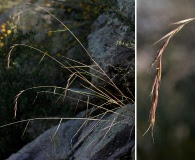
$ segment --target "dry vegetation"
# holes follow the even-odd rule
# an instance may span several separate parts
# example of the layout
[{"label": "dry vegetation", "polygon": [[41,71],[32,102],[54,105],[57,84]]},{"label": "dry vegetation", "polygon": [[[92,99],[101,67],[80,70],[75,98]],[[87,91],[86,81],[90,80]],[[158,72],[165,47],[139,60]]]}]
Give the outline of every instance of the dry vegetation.
[{"label": "dry vegetation", "polygon": [[[6,39],[7,44],[9,41],[9,47],[3,40],[10,34],[14,34],[12,30],[8,26],[7,30],[4,23],[2,26],[3,37],[0,43],[0,47],[5,48],[10,48],[10,51],[8,55],[7,64],[8,72],[14,68],[13,60],[18,56],[14,54],[21,53],[25,51],[26,55],[31,52],[35,53],[33,56],[37,53],[41,53],[42,57],[38,60],[40,65],[44,64],[44,60],[47,58],[57,63],[60,68],[68,71],[69,77],[65,86],[50,85],[40,86],[35,86],[31,87],[27,87],[19,92],[18,93],[18,89],[16,95],[14,91],[15,97],[14,117],[16,119],[13,123],[9,123],[0,126],[1,129],[14,124],[18,124],[22,122],[27,122],[24,131],[25,132],[30,122],[34,120],[40,119],[44,120],[49,119],[59,120],[59,128],[62,120],[75,119],[87,120],[83,125],[89,121],[97,121],[97,125],[100,121],[104,121],[103,118],[108,114],[112,113],[116,115],[116,117],[119,116],[119,113],[115,112],[118,108],[124,107],[127,103],[134,103],[134,97],[132,98],[126,96],[107,74],[104,71],[92,58],[83,44],[79,39],[72,31],[68,26],[67,26],[53,14],[44,8],[40,6],[34,4],[28,3],[27,5],[39,8],[48,14],[60,23],[64,28],[64,30],[69,32],[69,33],[80,45],[94,65],[89,65],[73,59],[60,55],[60,58],[54,56],[46,51],[44,51],[36,46],[29,44],[22,43],[18,42],[10,47],[11,42],[10,39]],[[86,117],[74,118],[61,118],[51,117],[33,118],[20,119],[21,118],[17,111],[25,109],[21,107],[20,102],[24,100],[28,102],[28,99],[22,97],[24,93],[24,96],[28,91],[32,92],[32,90],[36,92],[36,95],[33,102],[36,101],[41,94],[48,94],[52,95],[56,98],[56,102],[63,101],[67,98],[78,102],[78,104],[82,102],[86,104]],[[97,78],[104,83],[106,82],[107,86],[103,87],[96,86],[92,84],[89,77],[93,76]],[[74,82],[78,79],[80,79],[80,87],[85,89],[89,91],[89,92],[73,90],[71,87],[74,86]],[[110,122],[110,126],[105,127],[105,137],[106,135],[112,127],[121,122],[116,122],[115,119]],[[85,100],[72,96],[70,96],[66,93],[73,92],[81,95],[85,97]],[[103,75],[104,78],[100,78],[96,75],[89,72],[89,69],[94,70],[99,74]],[[90,100],[95,97],[100,100],[98,104]],[[130,110],[123,108],[128,112],[130,112],[129,115],[134,115],[134,112]],[[127,47],[134,47],[134,44],[127,44],[126,48]],[[130,118],[122,114],[120,116],[128,119]],[[91,10],[89,7],[85,10],[89,11]],[[88,15],[87,11],[84,16]],[[131,91],[127,91],[132,95]],[[92,17],[86,17],[86,19],[90,18]],[[17,116],[20,117],[18,121]],[[90,111],[89,108],[93,108]],[[22,59],[20,62],[24,60]],[[25,111],[23,111],[25,115]],[[110,89],[105,88],[107,87]],[[7,33],[7,35],[4,34]],[[30,50],[30,52],[27,51]],[[38,78],[38,76],[35,77]]]},{"label": "dry vegetation", "polygon": [[182,20],[172,24],[176,25],[180,25],[178,27],[170,32],[164,36],[159,40],[154,44],[156,44],[164,40],[164,42],[161,48],[158,50],[156,55],[151,64],[151,68],[157,63],[156,73],[155,76],[152,88],[151,94],[150,94],[152,98],[152,104],[150,112],[150,124],[148,128],[144,134],[142,135],[144,135],[151,129],[152,139],[153,137],[153,130],[155,123],[156,114],[157,102],[158,104],[159,90],[161,81],[162,69],[162,57],[165,50],[170,41],[184,26],[190,22],[195,20],[195,18],[191,18],[183,20]]}]

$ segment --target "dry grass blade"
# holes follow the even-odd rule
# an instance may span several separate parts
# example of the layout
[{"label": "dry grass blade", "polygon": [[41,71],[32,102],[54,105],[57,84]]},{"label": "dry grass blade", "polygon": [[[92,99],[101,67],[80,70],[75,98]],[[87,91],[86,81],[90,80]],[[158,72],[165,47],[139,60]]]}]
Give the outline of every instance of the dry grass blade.
[{"label": "dry grass blade", "polygon": [[[112,94],[107,94],[110,93],[106,90],[106,92],[105,92],[101,90],[96,86],[89,81],[84,74],[86,74],[92,76],[97,76],[92,74],[88,72],[87,72],[84,70],[71,65],[67,62],[68,63],[70,67],[65,67],[69,69],[69,70],[72,69],[71,72],[76,74],[77,76],[78,77],[86,82],[93,88],[94,88],[94,92],[95,92],[99,95],[106,97],[109,99],[113,99],[111,97],[114,95]],[[116,92],[117,90],[121,96],[126,97],[118,88],[112,81],[109,82],[109,81],[107,83],[114,88],[115,88]],[[86,87],[81,84],[84,87],[89,90],[93,90],[90,88]],[[105,81],[104,79],[98,78],[99,79],[103,81]],[[112,80],[110,78],[107,80]],[[133,102],[132,98],[131,101]],[[107,75],[106,77],[108,78]],[[104,89],[105,91],[105,88],[103,88]],[[77,62],[76,60],[75,62]],[[81,72],[82,71],[84,72]]]},{"label": "dry grass blade", "polygon": [[57,89],[55,88],[61,89],[65,89],[63,87],[53,86],[40,86],[36,87],[28,88],[19,92],[16,96],[14,102],[15,106],[14,104],[14,118],[16,118],[18,106],[18,100],[21,95],[25,92],[31,90],[43,88],[52,88]]},{"label": "dry grass blade", "polygon": [[60,119],[65,120],[80,120],[95,121],[109,121],[107,120],[101,119],[101,120],[97,118],[96,119],[94,118],[88,118],[90,117],[86,118],[76,118],[78,117],[71,118],[67,118],[53,117],[48,117],[44,118],[37,118],[27,119],[23,120],[10,123],[3,125],[0,126],[0,128],[2,128],[13,125],[25,122],[36,120],[62,120]]},{"label": "dry grass blade", "polygon": [[154,43],[154,45],[167,38],[174,34],[175,30],[174,30],[170,32],[157,41]]},{"label": "dry grass blade", "polygon": [[18,99],[20,95],[24,92],[24,91],[25,90],[21,91],[17,94],[15,99],[14,102],[15,106],[14,104],[14,118],[16,118],[17,113],[17,109]]},{"label": "dry grass blade", "polygon": [[113,126],[114,123],[117,117],[113,117],[115,118],[113,119],[111,125],[110,123],[110,127],[109,125],[108,128],[106,132],[101,140],[101,142],[100,142],[101,144],[106,137],[109,132]]},{"label": "dry grass blade", "polygon": [[188,22],[186,22],[186,23],[181,25],[175,29],[164,36],[156,42],[153,44],[156,44],[161,41],[167,38],[169,38],[167,39],[171,38],[185,26]]},{"label": "dry grass blade", "polygon": [[159,59],[162,55],[169,42],[171,38],[170,36],[164,43],[160,49],[157,53],[157,54],[152,63],[150,68],[152,68],[154,65]]},{"label": "dry grass blade", "polygon": [[16,45],[17,44],[13,45],[14,46],[10,47],[10,52],[9,50],[8,57],[7,67],[9,70],[10,66],[10,61],[11,57],[10,59],[11,55],[11,54]]},{"label": "dry grass blade", "polygon": [[157,70],[157,71],[153,85],[152,92],[151,91],[152,99],[152,104],[150,112],[150,124],[148,128],[144,134],[143,133],[143,137],[150,129],[151,127],[152,131],[152,132],[151,132],[153,140],[154,140],[153,135],[153,131],[155,122],[156,115],[156,111],[158,100],[158,95],[160,83],[161,77],[162,66],[161,63],[162,63],[161,60],[162,59],[160,55],[160,57],[159,64]]},{"label": "dry grass blade", "polygon": [[[83,142],[84,139],[93,131],[95,127],[97,127],[103,118],[106,114],[108,112],[106,112],[100,117],[99,121],[98,121],[87,131],[88,132],[84,134],[86,135],[82,136],[82,138],[75,144],[74,145],[72,148],[73,150],[77,148],[81,142]],[[84,121],[84,123],[85,123],[85,122]],[[75,136],[75,135],[74,134],[74,136]]]},{"label": "dry grass blade", "polygon": [[30,120],[28,120],[24,130],[22,135],[21,137],[22,139],[26,131],[29,124]]},{"label": "dry grass blade", "polygon": [[[100,105],[97,105],[93,103],[85,101],[85,100],[80,99],[79,101],[86,103],[88,103],[88,105],[90,105],[100,109],[102,109],[106,112],[115,114],[116,115],[120,115],[119,113],[116,112],[112,110],[108,109],[105,107],[103,106],[105,106],[109,103],[107,102],[106,102]],[[19,96],[21,96],[21,94],[27,91],[36,89],[45,88],[56,88],[64,90],[66,88],[54,86],[38,86],[40,87],[35,87],[29,88],[25,90],[23,90],[17,95],[17,99],[15,101],[16,111],[17,109],[17,104]],[[74,100],[78,100],[77,98],[69,96],[66,96],[66,97],[71,99]],[[53,92],[47,91],[42,91],[38,93],[49,93],[53,94]],[[62,96],[62,94],[58,93],[54,93],[57,95]],[[69,89],[67,90],[71,91],[76,92],[73,90]],[[91,95],[90,94],[83,92],[84,93],[87,95]],[[125,115],[121,115],[121,116],[123,116],[127,118]]]},{"label": "dry grass blade", "polygon": [[22,46],[27,47],[31,49],[35,50],[43,54],[43,56],[40,61],[42,61],[43,57],[47,56],[59,64],[63,67],[69,70],[70,69],[66,68],[66,66],[62,63],[53,57],[48,54],[47,54],[41,50],[32,46],[31,46],[24,44],[14,44],[11,48],[8,54],[8,58],[7,67],[9,68],[10,67],[10,63],[11,55],[13,51],[14,48],[18,46]]},{"label": "dry grass blade", "polygon": [[171,24],[183,24],[188,23],[194,20],[195,20],[195,18],[191,18],[183,20],[173,23]]},{"label": "dry grass blade", "polygon": [[70,75],[67,81],[67,83],[64,93],[64,98],[66,96],[70,83],[70,81],[75,74],[76,73],[74,73]]},{"label": "dry grass blade", "polygon": [[57,132],[59,129],[63,119],[60,119],[60,121],[54,134],[52,137],[52,141],[53,140],[57,133]]}]

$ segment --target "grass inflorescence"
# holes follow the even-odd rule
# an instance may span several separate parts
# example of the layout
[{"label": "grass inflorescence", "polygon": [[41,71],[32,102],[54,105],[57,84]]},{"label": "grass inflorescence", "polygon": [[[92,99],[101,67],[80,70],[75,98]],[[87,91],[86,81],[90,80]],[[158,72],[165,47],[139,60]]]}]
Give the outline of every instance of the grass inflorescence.
[{"label": "grass inflorescence", "polygon": [[153,44],[156,44],[162,41],[164,41],[162,45],[159,50],[158,50],[156,55],[151,64],[150,69],[150,70],[155,66],[153,65],[157,64],[157,66],[154,80],[152,88],[151,94],[150,94],[152,98],[152,103],[150,111],[150,124],[148,128],[143,135],[145,135],[151,128],[152,139],[153,137],[153,131],[156,119],[156,110],[158,102],[159,94],[160,85],[161,81],[162,69],[162,58],[163,54],[171,39],[185,26],[189,23],[195,20],[195,18],[191,18],[183,20],[173,23],[173,25],[179,25],[179,26],[171,31],[156,42]]}]

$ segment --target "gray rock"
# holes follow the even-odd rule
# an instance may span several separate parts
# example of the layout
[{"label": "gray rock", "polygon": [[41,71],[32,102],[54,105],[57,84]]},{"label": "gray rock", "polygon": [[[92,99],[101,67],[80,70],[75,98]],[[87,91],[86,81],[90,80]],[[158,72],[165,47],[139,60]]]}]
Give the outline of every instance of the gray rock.
[{"label": "gray rock", "polygon": [[[71,120],[69,121],[61,124],[59,128],[56,126],[48,130],[33,141],[25,146],[15,154],[11,155],[7,160],[42,160],[61,159],[58,157],[67,157],[71,149],[71,139],[75,133],[79,128],[83,122],[83,120]],[[77,116],[80,117],[84,117],[85,113],[86,112],[82,112]]]},{"label": "gray rock", "polygon": [[25,153],[24,154],[16,153],[17,154],[12,154],[9,158],[9,160],[29,160],[33,158],[30,158],[30,155]]},{"label": "gray rock", "polygon": [[[61,124],[59,128],[56,126],[50,129],[33,141],[25,146],[19,151],[15,154],[11,155],[7,160],[52,160],[50,159],[59,160],[65,159],[84,160],[102,160],[106,159],[111,160],[118,159],[126,153],[130,153],[134,145],[134,116],[129,116],[134,114],[134,105],[127,104],[129,105],[123,107],[119,109],[113,113],[108,113],[103,116],[99,117],[102,120],[97,121],[71,120]],[[85,112],[81,112],[77,117],[85,117]],[[132,154],[124,156],[130,158]]]},{"label": "gray rock", "polygon": [[131,151],[131,160],[135,160],[135,147],[133,147]]},{"label": "gray rock", "polygon": [[[123,108],[119,109],[115,112],[119,114],[111,114],[107,116],[106,115],[104,120],[108,120],[103,122],[101,122],[92,130],[90,134],[87,133],[98,123],[94,122],[88,125],[87,129],[83,130],[83,131],[78,139],[82,139],[86,136],[86,137],[76,151],[74,152],[73,159],[78,160],[102,160],[106,159],[111,160],[121,157],[126,152],[130,153],[131,149],[134,145],[134,131],[133,133],[134,125],[134,117],[128,115],[133,113],[134,106],[133,106],[129,104]],[[77,143],[72,147],[76,148],[79,144]],[[130,155],[127,157],[130,158]]]},{"label": "gray rock", "polygon": [[133,22],[135,22],[135,0],[118,0],[117,3],[118,1],[118,5],[120,10],[127,18]]},{"label": "gray rock", "polygon": [[[107,82],[105,75],[106,74],[110,77],[117,86],[120,86],[121,90],[125,92],[131,91],[134,93],[135,77],[135,54],[134,47],[132,44],[134,40],[134,31],[131,31],[131,27],[125,24],[118,19],[120,18],[114,18],[110,15],[103,14],[94,23],[92,27],[92,33],[88,37],[88,49],[91,54],[93,60],[95,61],[92,67],[90,70],[91,73],[97,75],[92,77],[92,83],[98,86],[105,86]],[[134,5],[132,5],[134,1],[131,1],[123,0],[118,2],[120,10],[128,17],[129,14],[133,16],[134,10]],[[95,63],[99,64],[100,70]],[[106,79],[103,81],[99,78]],[[102,68],[105,73],[101,71]]]}]

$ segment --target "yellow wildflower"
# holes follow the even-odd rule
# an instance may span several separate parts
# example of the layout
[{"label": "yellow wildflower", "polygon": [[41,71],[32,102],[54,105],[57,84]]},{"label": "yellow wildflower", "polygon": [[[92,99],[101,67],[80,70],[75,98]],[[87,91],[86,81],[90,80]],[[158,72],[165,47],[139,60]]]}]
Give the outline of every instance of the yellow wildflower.
[{"label": "yellow wildflower", "polygon": [[4,28],[1,29],[2,32],[6,32],[6,29]]},{"label": "yellow wildflower", "polygon": [[57,56],[60,57],[62,55],[59,53],[57,53]]},{"label": "yellow wildflower", "polygon": [[4,47],[6,45],[2,42],[0,42],[0,47]]},{"label": "yellow wildflower", "polygon": [[90,5],[87,5],[85,9],[86,11],[90,11]]},{"label": "yellow wildflower", "polygon": [[7,30],[7,33],[8,35],[11,34],[12,31],[11,30]]},{"label": "yellow wildflower", "polygon": [[2,29],[5,29],[6,25],[6,23],[3,23],[1,26]]},{"label": "yellow wildflower", "polygon": [[47,7],[51,7],[51,3],[47,2],[49,3],[45,3],[46,8]]},{"label": "yellow wildflower", "polygon": [[2,37],[1,35],[0,39],[4,39],[3,35]]},{"label": "yellow wildflower", "polygon": [[51,36],[52,34],[52,32],[50,30],[48,33],[48,36]]},{"label": "yellow wildflower", "polygon": [[45,6],[50,7],[51,6],[51,2],[47,1],[49,0],[44,0],[44,2]]}]

